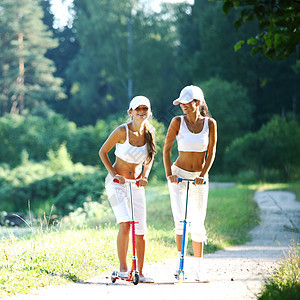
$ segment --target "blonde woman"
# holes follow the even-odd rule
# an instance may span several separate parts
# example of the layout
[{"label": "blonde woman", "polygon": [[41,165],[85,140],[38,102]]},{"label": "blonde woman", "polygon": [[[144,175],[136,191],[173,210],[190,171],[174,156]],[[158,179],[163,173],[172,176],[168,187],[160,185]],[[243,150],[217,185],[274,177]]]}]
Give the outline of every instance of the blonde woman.
[{"label": "blonde woman", "polygon": [[[190,185],[189,193],[188,214],[188,220],[190,223],[190,229],[195,260],[195,266],[196,270],[195,279],[198,281],[207,281],[203,265],[203,251],[204,243],[207,239],[204,224],[206,213],[208,194],[208,173],[214,161],[216,149],[217,137],[217,125],[215,120],[211,117],[202,91],[199,87],[191,85],[183,88],[178,99],[173,101],[174,105],[180,105],[184,115],[174,117],[169,126],[164,147],[163,154],[164,165],[170,193],[172,211],[175,225],[176,243],[179,257],[180,257],[182,237],[183,233],[183,223],[185,211],[186,191],[186,181],[178,184],[178,178],[189,179],[195,179],[194,184]],[[176,138],[178,146],[178,156],[172,166],[170,155],[175,138]]]},{"label": "blonde woman", "polygon": [[[128,183],[125,183],[125,179],[139,179],[139,186],[132,185],[132,190],[134,213],[134,218],[136,222],[136,247],[138,262],[139,282],[153,282],[153,279],[145,277],[143,272],[146,244],[145,234],[147,229],[146,224],[146,201],[144,188],[147,184],[155,153],[154,131],[148,120],[151,115],[151,108],[149,99],[143,96],[136,96],[131,101],[129,106],[128,113],[131,117],[131,121],[116,128],[110,135],[100,149],[99,155],[108,172],[105,185],[109,201],[114,212],[119,228],[117,239],[118,256],[120,264],[120,269],[118,277],[128,278],[128,268],[126,260],[128,249],[131,216],[129,202],[130,197]],[[112,164],[108,156],[108,152],[115,146],[116,161]],[[115,183],[113,179],[117,179],[119,183]]]}]

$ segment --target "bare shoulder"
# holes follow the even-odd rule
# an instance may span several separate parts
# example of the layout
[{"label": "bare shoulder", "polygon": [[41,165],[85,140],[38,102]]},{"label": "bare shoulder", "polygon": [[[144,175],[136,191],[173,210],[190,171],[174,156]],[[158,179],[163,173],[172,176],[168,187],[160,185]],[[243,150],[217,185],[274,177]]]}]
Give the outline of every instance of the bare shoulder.
[{"label": "bare shoulder", "polygon": [[174,117],[171,121],[170,125],[171,125],[175,126],[179,128],[181,121],[181,116],[178,116]]},{"label": "bare shoulder", "polygon": [[208,118],[208,121],[209,127],[216,127],[217,125],[217,124],[216,120],[212,118]]},{"label": "bare shoulder", "polygon": [[113,137],[117,143],[124,143],[126,139],[126,124],[123,124],[119,126],[112,132],[111,136],[113,136]]},{"label": "bare shoulder", "polygon": [[167,136],[168,137],[172,136],[174,139],[175,137],[178,133],[179,132],[181,119],[180,116],[175,116],[177,117],[174,117],[171,121],[168,129]]}]

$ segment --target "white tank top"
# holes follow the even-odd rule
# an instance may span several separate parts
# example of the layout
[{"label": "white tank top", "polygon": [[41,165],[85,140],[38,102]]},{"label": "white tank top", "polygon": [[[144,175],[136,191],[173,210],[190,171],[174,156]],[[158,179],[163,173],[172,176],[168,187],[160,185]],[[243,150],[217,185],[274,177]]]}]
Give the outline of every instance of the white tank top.
[{"label": "white tank top", "polygon": [[181,120],[180,127],[178,134],[176,137],[177,142],[178,146],[178,151],[189,152],[203,152],[207,150],[209,141],[209,134],[208,117],[204,117],[204,123],[202,131],[199,133],[192,133],[188,128],[185,121],[184,116],[181,116]]},{"label": "white tank top", "polygon": [[129,142],[129,137],[128,126],[129,125],[125,124],[126,132],[126,139],[124,143],[123,144],[119,143],[116,144],[115,155],[121,159],[129,163],[137,164],[141,164],[146,160],[148,155],[147,148],[147,144],[146,144],[142,146],[132,146]]}]

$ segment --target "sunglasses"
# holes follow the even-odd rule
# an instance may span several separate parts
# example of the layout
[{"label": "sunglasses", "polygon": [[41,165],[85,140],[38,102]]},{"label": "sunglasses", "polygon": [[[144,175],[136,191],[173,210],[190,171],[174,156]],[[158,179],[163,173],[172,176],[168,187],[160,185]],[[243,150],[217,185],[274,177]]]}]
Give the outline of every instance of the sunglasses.
[{"label": "sunglasses", "polygon": [[138,111],[136,112],[140,111],[144,111],[144,112],[148,111],[148,107],[139,107],[135,108],[135,111]]}]

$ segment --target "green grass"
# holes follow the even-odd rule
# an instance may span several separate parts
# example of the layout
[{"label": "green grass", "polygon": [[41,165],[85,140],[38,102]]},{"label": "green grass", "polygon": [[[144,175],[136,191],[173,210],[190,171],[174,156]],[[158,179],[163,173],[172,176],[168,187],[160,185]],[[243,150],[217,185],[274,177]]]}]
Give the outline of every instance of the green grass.
[{"label": "green grass", "polygon": [[293,246],[290,250],[289,254],[281,261],[269,278],[265,281],[265,285],[258,299],[263,300],[298,300],[300,296],[300,248],[300,244]]},{"label": "green grass", "polygon": [[242,244],[250,240],[249,230],[257,225],[259,221],[259,210],[255,201],[253,201],[254,191],[247,186],[238,185],[233,187],[225,189],[215,189],[210,191],[209,196],[206,221],[206,227],[208,231],[208,243],[207,248],[214,250],[223,249],[228,246],[233,245]]},{"label": "green grass", "polygon": [[[84,208],[76,210],[73,215],[69,216],[56,227],[41,226],[32,233],[18,238],[16,233],[3,237],[0,243],[0,298],[6,296],[22,293],[29,293],[32,289],[53,284],[62,284],[72,281],[82,281],[100,274],[105,274],[118,267],[116,251],[116,237],[118,229],[114,222],[114,218],[107,203],[100,204],[91,203]],[[208,244],[205,248],[206,253],[221,249],[228,245],[239,244],[249,240],[248,231],[257,224],[257,206],[252,199],[254,190],[246,186],[237,186],[232,188],[216,190],[210,190],[206,223],[209,238]],[[173,227],[173,222],[167,185],[164,182],[147,186],[147,210],[148,225],[146,262],[156,262],[169,258],[176,258],[176,252]],[[131,252],[129,250],[128,259],[130,260]],[[189,245],[189,254],[192,249]],[[87,226],[94,226],[92,229]]]},{"label": "green grass", "polygon": [[[266,279],[264,286],[259,296],[259,300],[295,300],[300,298],[300,243],[292,246],[287,256],[283,258],[273,273],[271,273],[269,278]],[[296,194],[296,200],[300,202],[300,182],[295,182],[291,183],[263,184],[256,185],[253,187],[261,191],[268,190],[284,190],[292,192]]]}]

